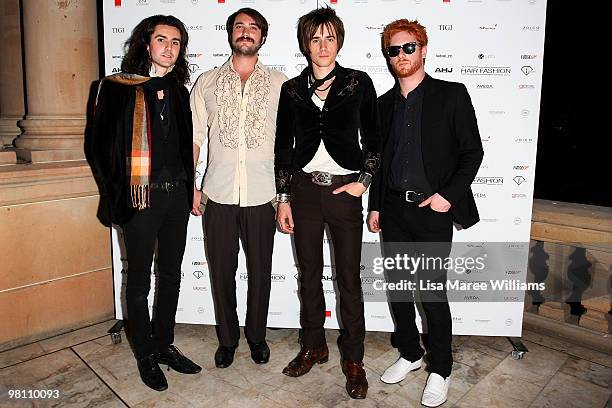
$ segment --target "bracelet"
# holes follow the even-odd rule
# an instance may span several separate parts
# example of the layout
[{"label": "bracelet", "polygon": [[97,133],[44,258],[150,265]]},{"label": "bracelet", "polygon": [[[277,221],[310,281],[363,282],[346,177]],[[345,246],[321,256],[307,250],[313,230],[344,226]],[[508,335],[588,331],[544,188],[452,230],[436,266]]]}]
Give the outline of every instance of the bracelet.
[{"label": "bracelet", "polygon": [[367,188],[369,187],[372,181],[372,175],[371,175],[368,173],[360,173],[357,182],[361,183]]},{"label": "bracelet", "polygon": [[291,195],[287,193],[279,193],[281,194],[277,194],[276,199],[277,202],[280,203],[289,203],[291,198]]}]

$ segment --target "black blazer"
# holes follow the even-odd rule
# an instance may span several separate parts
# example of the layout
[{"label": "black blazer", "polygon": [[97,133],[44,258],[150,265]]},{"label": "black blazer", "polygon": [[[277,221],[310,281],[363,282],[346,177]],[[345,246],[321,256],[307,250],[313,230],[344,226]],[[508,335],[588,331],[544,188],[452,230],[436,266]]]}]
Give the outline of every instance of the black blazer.
[{"label": "black blazer", "polygon": [[[130,197],[130,170],[127,164],[127,157],[131,151],[132,137],[132,120],[135,102],[135,86],[121,84],[108,80],[103,80],[98,96],[96,104],[92,129],[92,156],[96,172],[101,181],[102,193],[107,195],[111,221],[116,224],[123,225],[136,213],[136,209],[131,206]],[[193,196],[194,171],[193,166],[193,133],[189,94],[186,88],[171,80],[169,94],[172,98],[169,105],[173,107],[179,133],[180,153],[181,159],[187,178],[187,190],[190,204]],[[153,106],[154,100],[147,100],[149,106]]]},{"label": "black blazer", "polygon": [[[463,84],[435,79],[426,74],[425,80],[421,124],[421,137],[423,162],[427,179],[434,192],[438,193],[451,203],[451,211],[454,221],[464,228],[468,228],[479,221],[478,210],[470,187],[480,166],[484,154],[475,114],[467,89]],[[393,117],[395,94],[400,89],[398,85],[377,99],[381,118],[381,128],[383,140],[382,170],[374,177],[369,196],[369,211],[380,211],[388,185],[389,168],[393,155],[391,143],[387,143],[389,139]]]},{"label": "black blazer", "polygon": [[[344,168],[374,175],[380,166],[381,142],[376,94],[371,78],[364,72],[337,66],[337,72],[322,110],[317,107],[311,99],[308,89],[308,78],[311,68],[306,68],[300,75],[284,83],[281,89],[277,119],[275,146],[275,168],[277,193],[289,193],[289,176],[295,171],[301,169],[311,161],[322,141],[334,161]],[[359,132],[361,132],[361,148],[359,142]]]}]

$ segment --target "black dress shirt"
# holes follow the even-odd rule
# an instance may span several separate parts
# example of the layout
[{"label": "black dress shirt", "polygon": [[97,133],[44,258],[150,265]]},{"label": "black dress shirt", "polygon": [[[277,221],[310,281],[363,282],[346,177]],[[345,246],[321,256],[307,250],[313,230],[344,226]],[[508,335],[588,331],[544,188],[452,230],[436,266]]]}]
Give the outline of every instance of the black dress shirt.
[{"label": "black dress shirt", "polygon": [[393,118],[390,137],[394,147],[389,176],[389,184],[391,189],[401,191],[408,191],[425,192],[428,196],[432,192],[426,177],[423,162],[421,142],[421,119],[425,79],[404,98],[398,84],[395,88],[395,97]]}]

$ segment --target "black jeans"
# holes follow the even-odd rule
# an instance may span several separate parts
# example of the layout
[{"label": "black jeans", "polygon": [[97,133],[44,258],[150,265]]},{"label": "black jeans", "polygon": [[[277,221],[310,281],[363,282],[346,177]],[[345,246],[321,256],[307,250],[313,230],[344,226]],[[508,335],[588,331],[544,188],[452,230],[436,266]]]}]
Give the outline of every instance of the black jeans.
[{"label": "black jeans", "polygon": [[[410,203],[401,198],[387,195],[380,213],[380,222],[383,239],[383,255],[388,258],[408,252],[412,255],[445,258],[450,254],[453,229],[451,212],[441,213],[435,212],[428,206],[420,208],[417,203]],[[424,290],[419,293],[427,324],[429,349],[429,370],[445,377],[449,376],[452,369],[452,320],[445,290],[439,291],[430,291]],[[389,293],[391,309],[396,327],[394,342],[402,357],[412,362],[422,357],[424,352],[420,344],[420,337],[415,320],[416,316],[413,297],[412,299],[410,291],[402,293]],[[419,289],[419,280],[445,284],[446,280],[446,269],[433,269],[420,271],[415,275],[411,275],[405,271],[386,270],[387,280],[396,281],[402,279],[415,280]]]},{"label": "black jeans", "polygon": [[[179,295],[181,275],[181,265],[185,249],[187,228],[190,209],[186,186],[179,186],[169,192],[153,190],[150,197],[151,207],[136,213],[123,227],[128,263],[126,297],[128,328],[136,358],[142,358],[172,344],[174,339],[175,317]],[[151,266],[157,240],[157,290],[152,329],[147,300],[150,289]]]},{"label": "black jeans", "polygon": [[320,186],[313,184],[309,176],[297,174],[292,178],[292,213],[294,220],[294,238],[300,273],[302,345],[307,348],[316,348],[326,344],[324,328],[325,318],[325,301],[322,282],[323,266],[323,239],[325,223],[329,225],[333,246],[337,284],[339,292],[340,319],[343,329],[339,345],[343,360],[358,362],[363,360],[364,350],[365,324],[360,269],[363,221],[361,198],[352,196],[346,192],[335,195],[331,192],[344,184],[355,181],[356,176],[347,176],[329,186]]}]

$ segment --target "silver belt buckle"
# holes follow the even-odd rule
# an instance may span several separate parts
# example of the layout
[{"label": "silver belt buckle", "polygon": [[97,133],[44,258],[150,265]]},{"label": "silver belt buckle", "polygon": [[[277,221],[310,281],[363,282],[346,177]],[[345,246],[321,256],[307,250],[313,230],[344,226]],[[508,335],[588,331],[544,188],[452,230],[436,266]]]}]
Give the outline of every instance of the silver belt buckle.
[{"label": "silver belt buckle", "polygon": [[332,184],[332,176],[330,173],[324,172],[315,171],[311,173],[312,179],[311,177],[311,181],[315,184],[321,186],[331,186]]},{"label": "silver belt buckle", "polygon": [[416,193],[416,191],[406,191],[405,196],[406,203],[407,202],[415,202],[415,200],[410,200],[409,198],[409,194],[412,193]]}]

